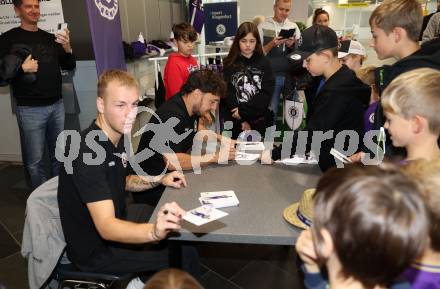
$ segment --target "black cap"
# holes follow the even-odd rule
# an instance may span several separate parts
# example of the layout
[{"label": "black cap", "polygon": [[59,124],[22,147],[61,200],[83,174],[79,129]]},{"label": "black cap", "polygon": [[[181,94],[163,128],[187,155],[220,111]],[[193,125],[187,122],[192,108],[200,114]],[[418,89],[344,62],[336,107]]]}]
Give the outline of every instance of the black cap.
[{"label": "black cap", "polygon": [[335,31],[328,27],[320,25],[314,25],[302,31],[302,36],[299,42],[299,46],[295,51],[288,55],[289,59],[296,61],[304,60],[312,54],[323,50],[338,47],[338,38]]}]

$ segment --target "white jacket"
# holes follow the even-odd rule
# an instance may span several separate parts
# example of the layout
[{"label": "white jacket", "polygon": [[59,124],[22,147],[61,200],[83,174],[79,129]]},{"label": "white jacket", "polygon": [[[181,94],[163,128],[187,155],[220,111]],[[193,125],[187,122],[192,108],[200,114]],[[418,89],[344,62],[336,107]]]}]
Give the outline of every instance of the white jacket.
[{"label": "white jacket", "polygon": [[440,36],[440,12],[436,12],[430,19],[423,33],[422,40],[422,42],[426,42],[430,40]]},{"label": "white jacket", "polygon": [[54,177],[43,184],[33,191],[27,201],[26,214],[21,251],[22,256],[28,259],[28,276],[30,289],[39,289],[49,278],[56,266],[63,252],[66,245],[60,219],[57,197],[58,181],[58,177]]}]

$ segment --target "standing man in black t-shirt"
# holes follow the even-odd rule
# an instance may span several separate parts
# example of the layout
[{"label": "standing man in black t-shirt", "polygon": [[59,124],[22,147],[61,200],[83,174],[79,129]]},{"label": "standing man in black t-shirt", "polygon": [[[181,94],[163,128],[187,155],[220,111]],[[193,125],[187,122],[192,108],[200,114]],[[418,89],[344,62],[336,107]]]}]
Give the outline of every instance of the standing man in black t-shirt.
[{"label": "standing man in black t-shirt", "polygon": [[[62,226],[66,241],[68,258],[82,271],[113,273],[156,271],[168,267],[168,252],[166,248],[151,247],[147,250],[138,244],[157,242],[165,238],[169,232],[179,230],[184,211],[175,203],[167,203],[160,209],[155,224],[146,223],[147,216],[135,223],[127,220],[125,191],[141,191],[159,184],[180,188],[187,185],[184,176],[179,172],[148,178],[127,174],[128,164],[124,143],[124,134],[128,137],[136,116],[139,92],[139,86],[135,79],[126,72],[118,70],[108,70],[99,77],[97,102],[98,116],[90,127],[81,133],[81,142],[76,141],[72,138],[64,153],[78,155],[70,167],[66,162],[59,176],[58,199]],[[197,276],[197,259],[185,256],[183,268]]]},{"label": "standing man in black t-shirt", "polygon": [[38,28],[37,24],[40,17],[40,8],[38,0],[13,0],[15,12],[21,18],[21,25],[6,32],[0,36],[0,59],[4,58],[6,54],[13,52],[22,56],[22,63],[17,64],[17,67],[8,67],[16,72],[10,84],[17,103],[16,113],[22,148],[22,155],[26,170],[29,174],[32,188],[35,188],[47,180],[43,158],[44,148],[47,143],[50,156],[52,175],[58,175],[59,163],[55,157],[55,147],[57,136],[64,128],[64,106],[61,93],[61,74],[60,69],[71,70],[76,66],[70,43],[69,30],[54,35]]},{"label": "standing man in black t-shirt", "polygon": [[[140,172],[135,170],[137,174],[157,175],[167,171],[184,170],[191,170],[194,166],[201,167],[235,158],[235,141],[217,134],[215,135],[216,141],[220,142],[226,150],[218,150],[210,154],[198,155],[191,151],[194,140],[198,141],[196,134],[198,130],[200,117],[216,110],[221,97],[225,96],[226,85],[221,76],[209,69],[192,72],[178,94],[173,96],[171,100],[163,104],[152,116],[149,123],[142,130],[142,136],[138,147],[137,156],[145,156],[140,163]],[[146,203],[152,206],[156,205],[164,189],[163,185],[133,196],[137,202]]]}]

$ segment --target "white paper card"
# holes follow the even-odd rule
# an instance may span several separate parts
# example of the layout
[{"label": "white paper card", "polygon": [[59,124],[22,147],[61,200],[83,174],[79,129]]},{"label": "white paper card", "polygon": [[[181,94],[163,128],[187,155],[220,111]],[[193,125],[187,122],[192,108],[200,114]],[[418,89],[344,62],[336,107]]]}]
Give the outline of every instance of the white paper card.
[{"label": "white paper card", "polygon": [[183,219],[197,226],[201,226],[202,225],[224,217],[228,215],[227,213],[214,208],[212,206],[206,205],[191,210],[186,213],[183,217]]},{"label": "white paper card", "polygon": [[333,148],[330,150],[330,154],[334,156],[334,157],[340,161],[345,164],[353,162],[349,159],[349,158],[340,152]]},{"label": "white paper card", "polygon": [[292,158],[284,159],[276,161],[276,163],[281,163],[286,165],[290,165],[309,164],[318,164],[318,160],[313,157],[309,157],[307,158],[303,156],[298,156],[296,155]]},{"label": "white paper card", "polygon": [[256,154],[241,152],[237,152],[235,158],[236,161],[255,161],[259,159],[260,155],[261,154]]},{"label": "white paper card", "polygon": [[265,147],[263,142],[240,142],[238,143],[237,144],[237,149],[239,152],[248,151],[262,151],[266,148]]},{"label": "white paper card", "polygon": [[222,208],[226,207],[237,206],[239,205],[239,201],[234,192],[234,191],[230,190],[230,191],[205,192],[200,193],[201,197],[199,199],[202,205],[211,205],[215,208]]}]

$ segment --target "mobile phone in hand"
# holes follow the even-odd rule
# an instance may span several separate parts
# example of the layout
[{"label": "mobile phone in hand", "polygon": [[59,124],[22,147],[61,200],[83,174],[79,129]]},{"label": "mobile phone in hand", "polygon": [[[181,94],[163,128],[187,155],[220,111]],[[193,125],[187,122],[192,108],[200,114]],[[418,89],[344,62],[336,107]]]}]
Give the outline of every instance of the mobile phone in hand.
[{"label": "mobile phone in hand", "polygon": [[295,32],[296,28],[291,28],[293,29],[283,29],[280,31],[278,36],[282,38],[283,39],[287,39],[293,37]]},{"label": "mobile phone in hand", "polygon": [[64,33],[66,28],[68,27],[68,24],[66,23],[58,23],[57,29],[57,33]]}]

